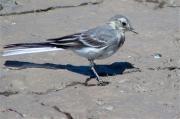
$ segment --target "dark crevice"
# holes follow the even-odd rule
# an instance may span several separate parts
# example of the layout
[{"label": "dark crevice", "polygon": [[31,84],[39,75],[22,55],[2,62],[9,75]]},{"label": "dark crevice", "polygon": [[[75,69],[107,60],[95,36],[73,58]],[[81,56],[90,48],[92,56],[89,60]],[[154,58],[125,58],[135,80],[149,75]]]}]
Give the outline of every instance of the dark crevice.
[{"label": "dark crevice", "polygon": [[52,106],[53,109],[59,112],[64,114],[67,118],[68,119],[73,119],[72,115],[68,112],[67,112],[60,110],[60,108],[56,106]]},{"label": "dark crevice", "polygon": [[161,1],[157,0],[135,0],[133,1],[140,2],[144,2],[155,3],[159,3]]},{"label": "dark crevice", "polygon": [[11,108],[3,110],[0,112],[14,112],[20,116],[20,117],[24,117],[24,115],[16,110]]},{"label": "dark crevice", "polygon": [[177,70],[175,69],[179,70],[180,68],[180,67],[175,66],[172,66],[168,67],[159,68],[162,70],[170,70],[168,71]]},{"label": "dark crevice", "polygon": [[167,7],[176,8],[180,7],[180,5],[176,5],[172,4],[168,5],[170,4],[166,1],[162,0],[134,0],[134,1],[142,3],[153,3],[157,5],[154,7],[154,9],[163,8],[166,6]]},{"label": "dark crevice", "polygon": [[34,91],[30,92],[31,94],[40,95],[45,95],[50,93],[57,92],[61,90],[64,90],[66,88],[78,85],[85,85],[85,83],[77,82],[73,82],[71,83],[66,85],[62,88],[58,89],[49,89],[43,92],[36,92]]},{"label": "dark crevice", "polygon": [[28,14],[35,13],[39,13],[46,12],[57,9],[64,8],[69,8],[78,7],[90,5],[97,5],[103,3],[103,0],[99,0],[101,1],[89,2],[84,2],[77,5],[73,5],[61,6],[54,6],[42,9],[30,10],[29,11],[15,12],[8,13],[0,14],[0,16],[4,16],[19,15]]},{"label": "dark crevice", "polygon": [[180,7],[180,5],[169,5],[168,7],[176,8]]},{"label": "dark crevice", "polygon": [[42,102],[42,103],[39,104],[46,107],[51,107],[52,108],[56,111],[63,114],[68,118],[66,119],[73,119],[72,115],[68,112],[64,111],[63,111],[58,107],[55,105],[56,106],[51,106]]},{"label": "dark crevice", "polygon": [[11,91],[10,90],[6,91],[0,92],[0,95],[6,96],[6,97],[20,93],[17,91]]},{"label": "dark crevice", "polygon": [[65,86],[64,88],[58,89],[48,89],[47,91],[43,92],[34,92],[36,91],[29,92],[32,94],[41,95],[45,95],[52,92],[56,92],[64,89],[65,88],[66,88]]},{"label": "dark crevice", "polygon": [[[35,91],[29,92],[30,94],[41,95],[45,95],[50,93],[57,92],[61,90],[63,90],[69,87],[73,87],[78,88],[76,86],[78,85],[90,87],[91,86],[98,86],[95,84],[88,84],[85,82],[86,83],[80,82],[77,81],[76,83],[75,81],[70,83],[66,85],[65,86],[65,87],[58,89],[49,89],[43,92],[37,92]],[[90,78],[86,79],[89,80],[89,79]]]},{"label": "dark crevice", "polygon": [[171,71],[176,70],[180,70],[180,67],[174,66],[171,66],[167,67],[163,67],[151,68],[147,68],[150,70],[157,70],[155,71],[162,70],[167,70]]}]

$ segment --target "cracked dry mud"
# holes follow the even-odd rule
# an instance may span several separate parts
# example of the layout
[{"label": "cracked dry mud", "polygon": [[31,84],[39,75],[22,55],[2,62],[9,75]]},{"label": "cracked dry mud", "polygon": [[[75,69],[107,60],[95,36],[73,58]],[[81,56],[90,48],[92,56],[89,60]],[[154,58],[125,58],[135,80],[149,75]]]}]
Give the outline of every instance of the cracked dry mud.
[{"label": "cracked dry mud", "polygon": [[[131,33],[126,33],[126,41],[123,47],[114,55],[107,59],[96,61],[97,65],[97,70],[104,80],[110,82],[106,87],[95,86],[96,82],[88,66],[88,61],[68,51],[43,53],[5,57],[0,57],[0,119],[180,119],[180,34],[180,2],[177,0],[86,0],[47,0],[48,1],[40,0],[0,0],[0,52],[3,51],[3,45],[12,43],[29,42],[39,42],[49,38],[54,38],[85,30],[103,24],[111,17],[117,14],[122,14],[128,16],[139,35],[135,35]],[[83,84],[87,79],[91,79],[87,85]],[[154,55],[159,53],[159,57]]]}]

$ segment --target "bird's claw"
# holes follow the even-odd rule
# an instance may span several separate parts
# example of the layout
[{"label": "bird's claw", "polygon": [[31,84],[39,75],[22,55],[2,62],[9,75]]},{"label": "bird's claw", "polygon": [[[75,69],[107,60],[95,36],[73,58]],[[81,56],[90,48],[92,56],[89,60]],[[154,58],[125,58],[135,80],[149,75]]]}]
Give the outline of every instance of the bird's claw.
[{"label": "bird's claw", "polygon": [[105,86],[109,84],[109,82],[107,82],[100,80],[102,81],[99,81],[97,85],[100,86]]}]

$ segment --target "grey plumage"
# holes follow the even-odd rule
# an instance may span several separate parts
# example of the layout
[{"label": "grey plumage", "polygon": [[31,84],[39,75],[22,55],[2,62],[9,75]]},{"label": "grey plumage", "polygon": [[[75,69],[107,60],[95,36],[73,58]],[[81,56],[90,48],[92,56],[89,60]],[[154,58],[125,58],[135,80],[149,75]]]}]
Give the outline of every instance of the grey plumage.
[{"label": "grey plumage", "polygon": [[74,34],[65,36],[63,37],[53,39],[49,39],[45,42],[39,43],[29,43],[11,44],[4,47],[5,48],[13,48],[13,49],[5,51],[3,55],[4,56],[16,55],[21,54],[50,51],[67,49],[72,51],[81,56],[86,58],[90,61],[90,65],[92,70],[96,76],[98,81],[100,85],[103,85],[103,83],[100,79],[95,69],[94,68],[94,60],[106,58],[112,55],[124,44],[125,38],[125,31],[131,31],[135,33],[136,33],[132,27],[129,20],[124,16],[120,15],[115,15],[117,16],[112,17],[108,23],[102,26],[99,26],[95,28],[88,30],[84,32]]}]

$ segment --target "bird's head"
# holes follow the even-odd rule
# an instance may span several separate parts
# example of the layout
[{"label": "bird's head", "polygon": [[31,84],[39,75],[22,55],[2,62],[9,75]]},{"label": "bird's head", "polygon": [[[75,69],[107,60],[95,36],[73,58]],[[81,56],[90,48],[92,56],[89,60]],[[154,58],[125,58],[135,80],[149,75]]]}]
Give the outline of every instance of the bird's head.
[{"label": "bird's head", "polygon": [[124,32],[126,31],[130,31],[134,33],[138,34],[134,29],[131,24],[127,17],[126,17],[122,15],[117,15],[113,17],[109,20],[109,23],[112,27],[116,29],[121,30]]}]

